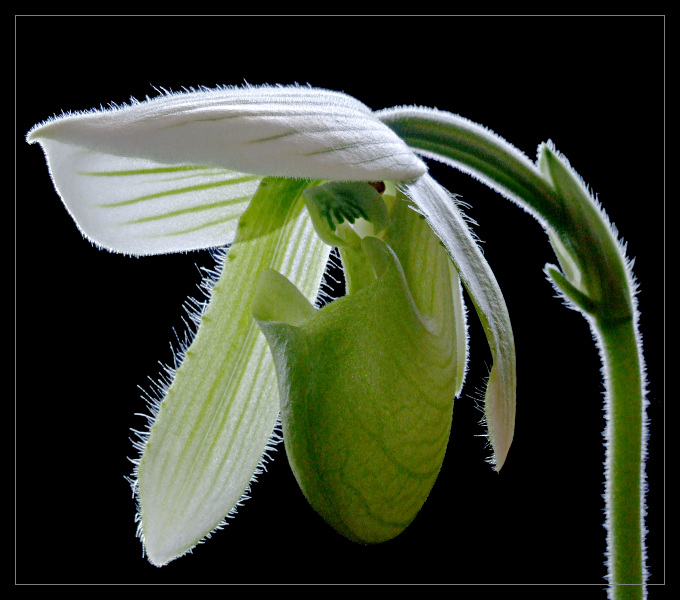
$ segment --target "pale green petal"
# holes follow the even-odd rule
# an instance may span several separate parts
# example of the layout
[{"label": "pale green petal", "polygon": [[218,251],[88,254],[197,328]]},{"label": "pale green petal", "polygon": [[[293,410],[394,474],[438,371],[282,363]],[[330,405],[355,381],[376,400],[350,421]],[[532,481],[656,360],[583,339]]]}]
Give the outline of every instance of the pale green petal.
[{"label": "pale green petal", "polygon": [[427,170],[422,162],[392,130],[376,118],[368,107],[350,96],[326,90],[302,87],[245,87],[195,91],[169,94],[118,108],[61,116],[34,127],[28,134],[28,142],[52,140],[107,154],[148,159],[161,164],[209,165],[253,174],[333,180],[373,181],[385,179],[410,180],[423,174]]},{"label": "pale green petal", "polygon": [[161,406],[138,467],[138,489],[141,517],[141,530],[147,554],[152,563],[162,565],[186,552],[217,527],[241,499],[266,448],[279,414],[279,404],[275,371],[265,339],[252,319],[251,308],[257,278],[264,269],[272,268],[285,274],[311,302],[316,298],[330,250],[315,234],[300,194],[310,182],[265,179],[240,223],[236,239],[225,260],[224,269],[195,339],[190,347]]},{"label": "pale green petal", "polygon": [[516,395],[516,370],[514,340],[506,305],[494,275],[468,229],[450,194],[433,179],[428,174],[405,187],[405,192],[416,205],[447,249],[472,300],[485,331],[492,355],[493,361],[485,396],[485,416],[490,440],[494,453],[494,463],[497,471],[503,466],[514,435]]},{"label": "pale green petal", "polygon": [[238,220],[255,192],[260,181],[257,177],[213,167],[159,164],[145,159],[114,156],[51,140],[43,140],[43,145],[55,187],[82,233],[96,245],[111,251],[135,255],[159,254],[225,245],[233,241]]}]

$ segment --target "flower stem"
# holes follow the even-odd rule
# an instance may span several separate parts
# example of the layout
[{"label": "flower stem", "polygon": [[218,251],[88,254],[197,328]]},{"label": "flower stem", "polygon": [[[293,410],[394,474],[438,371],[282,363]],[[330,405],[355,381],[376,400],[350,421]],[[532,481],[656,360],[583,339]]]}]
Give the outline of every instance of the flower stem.
[{"label": "flower stem", "polygon": [[641,359],[633,318],[610,324],[599,322],[593,325],[600,333],[602,358],[605,369],[607,392],[607,425],[605,435],[607,443],[606,468],[606,501],[608,560],[611,584],[610,597],[616,600],[641,599],[645,594],[642,585],[644,581],[643,508],[642,500],[644,490],[643,451],[646,435],[641,369]]}]

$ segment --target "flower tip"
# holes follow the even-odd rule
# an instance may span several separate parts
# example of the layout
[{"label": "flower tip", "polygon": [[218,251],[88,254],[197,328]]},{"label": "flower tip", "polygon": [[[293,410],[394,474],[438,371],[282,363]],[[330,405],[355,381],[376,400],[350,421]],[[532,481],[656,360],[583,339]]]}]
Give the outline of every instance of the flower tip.
[{"label": "flower tip", "polygon": [[30,144],[40,143],[49,136],[45,135],[46,131],[49,132],[49,130],[54,123],[60,121],[56,116],[45,121],[36,124],[30,129],[26,135],[26,142]]},{"label": "flower tip", "polygon": [[499,472],[504,465],[514,436],[516,409],[516,389],[515,368],[514,363],[510,366],[506,365],[501,370],[496,364],[492,369],[485,397],[485,418],[488,429],[489,440],[493,451],[491,463],[495,471]]},{"label": "flower tip", "polygon": [[510,438],[504,437],[499,440],[495,439],[492,441],[493,455],[490,460],[493,470],[497,472],[500,472],[506,461],[512,441],[512,435]]},{"label": "flower tip", "polygon": [[153,565],[160,568],[189,552],[197,544],[200,539],[187,543],[187,539],[179,535],[172,535],[171,531],[164,534],[159,532],[154,533],[150,531],[145,530],[142,538],[144,554],[149,562]]},{"label": "flower tip", "polygon": [[145,547],[145,553],[148,560],[153,566],[160,568],[165,566],[174,559],[179,557],[180,555],[175,556],[171,554],[163,553],[151,552],[148,547]]},{"label": "flower tip", "polygon": [[509,450],[510,444],[505,444],[502,449],[498,450],[494,449],[494,463],[493,467],[496,472],[500,472],[501,468],[504,466]]},{"label": "flower tip", "polygon": [[160,554],[150,551],[148,547],[145,547],[145,553],[148,560],[151,564],[159,568],[163,567],[173,560],[174,557],[168,555]]}]

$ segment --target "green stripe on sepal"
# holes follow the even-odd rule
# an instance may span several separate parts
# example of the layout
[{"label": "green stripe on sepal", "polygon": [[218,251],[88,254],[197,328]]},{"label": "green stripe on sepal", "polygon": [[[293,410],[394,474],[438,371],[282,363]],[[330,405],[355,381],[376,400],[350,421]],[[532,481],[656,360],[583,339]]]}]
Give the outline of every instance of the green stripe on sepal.
[{"label": "green stripe on sepal", "polygon": [[376,274],[375,282],[316,311],[281,275],[267,270],[261,277],[252,311],[272,350],[279,383],[283,431],[288,457],[301,488],[315,510],[341,534],[363,543],[378,543],[395,537],[412,521],[425,501],[438,475],[449,437],[458,366],[450,335],[433,335],[421,320],[396,254],[380,239],[366,236],[361,244]]}]

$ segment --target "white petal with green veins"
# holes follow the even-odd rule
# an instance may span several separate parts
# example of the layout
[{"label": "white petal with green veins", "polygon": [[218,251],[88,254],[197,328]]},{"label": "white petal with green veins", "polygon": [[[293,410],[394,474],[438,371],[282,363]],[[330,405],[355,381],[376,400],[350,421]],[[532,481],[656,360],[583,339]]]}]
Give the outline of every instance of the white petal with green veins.
[{"label": "white petal with green veins", "polygon": [[322,243],[315,234],[300,194],[310,182],[265,179],[240,221],[236,240],[227,254],[222,275],[214,288],[212,298],[199,329],[161,405],[138,467],[138,490],[141,518],[141,532],[148,557],[154,564],[161,565],[185,553],[218,526],[239,501],[251,480],[271,436],[279,411],[275,371],[266,342],[250,315],[256,279],[265,268],[273,268],[285,273],[311,302],[315,299],[328,258],[330,248]]},{"label": "white petal with green veins", "polygon": [[159,164],[145,159],[121,157],[93,151],[51,140],[42,141],[55,186],[68,210],[85,236],[98,245],[112,251],[136,255],[159,254],[225,245],[233,241],[238,220],[257,189],[260,178],[213,167]]}]

